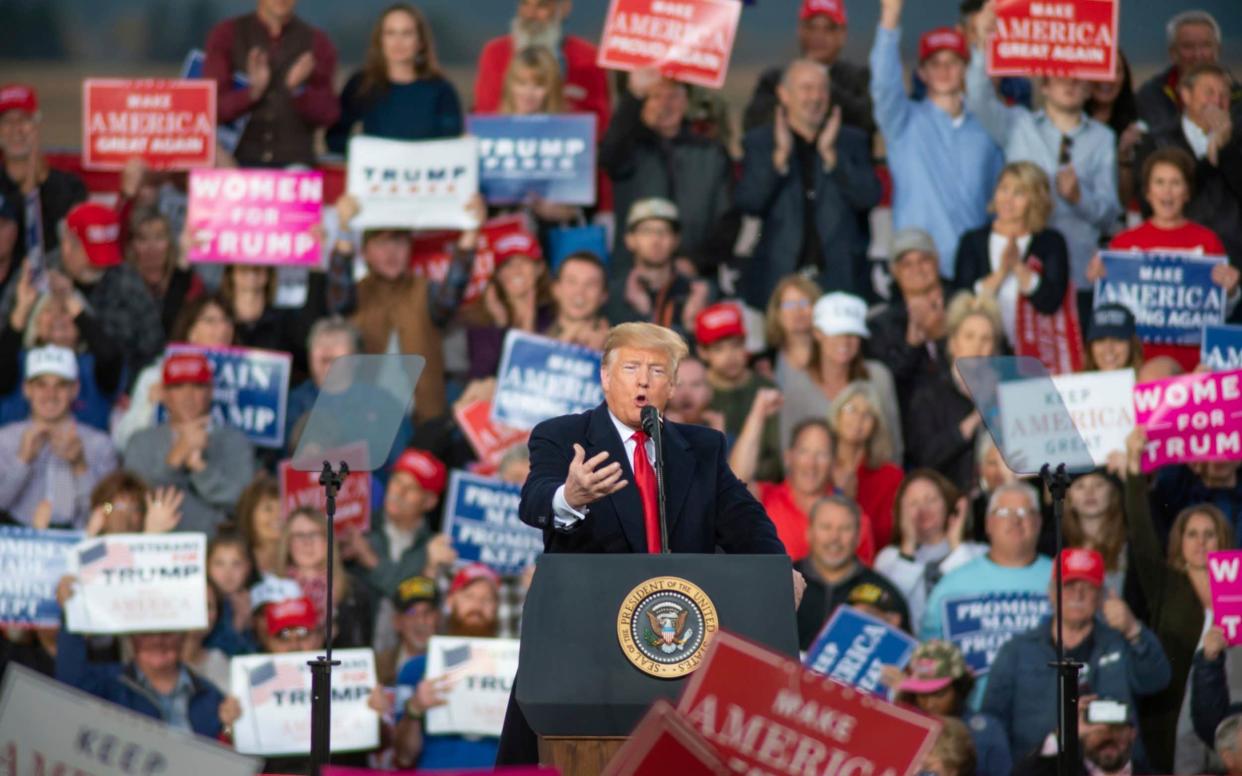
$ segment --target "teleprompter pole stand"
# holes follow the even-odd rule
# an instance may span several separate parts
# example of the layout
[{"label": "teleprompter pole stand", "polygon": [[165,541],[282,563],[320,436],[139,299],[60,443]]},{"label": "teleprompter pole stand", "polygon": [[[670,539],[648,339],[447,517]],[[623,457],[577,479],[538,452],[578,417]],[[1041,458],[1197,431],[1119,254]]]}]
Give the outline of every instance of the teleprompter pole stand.
[{"label": "teleprompter pole stand", "polygon": [[1070,479],[1064,464],[1059,464],[1054,471],[1050,465],[1046,464],[1041,468],[1040,475],[1053,500],[1054,525],[1056,550],[1055,575],[1057,660],[1050,664],[1056,668],[1058,676],[1057,691],[1057,731],[1058,741],[1057,776],[1070,776],[1079,772],[1080,768],[1078,717],[1079,685],[1078,680],[1081,663],[1066,659],[1063,638],[1063,626],[1061,618],[1063,589],[1062,568],[1060,557],[1063,549],[1062,522],[1064,501],[1069,485]]},{"label": "teleprompter pole stand", "polygon": [[334,607],[332,603],[334,551],[335,538],[334,531],[335,500],[338,492],[349,473],[348,465],[343,460],[339,466],[339,470],[334,472],[330,462],[325,460],[319,481],[325,492],[328,529],[327,554],[327,588],[329,592],[324,616],[325,654],[308,662],[312,675],[310,776],[320,776],[322,767],[329,762],[331,721],[330,709],[331,697],[331,668],[341,662],[332,660],[333,616]]}]

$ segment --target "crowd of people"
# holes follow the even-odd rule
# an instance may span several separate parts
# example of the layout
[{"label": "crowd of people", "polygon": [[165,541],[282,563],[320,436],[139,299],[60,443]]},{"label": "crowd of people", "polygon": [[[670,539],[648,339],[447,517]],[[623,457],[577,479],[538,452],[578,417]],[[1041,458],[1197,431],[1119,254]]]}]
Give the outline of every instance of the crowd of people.
[{"label": "crowd of people", "polygon": [[[221,165],[311,168],[321,147],[341,153],[354,133],[415,142],[461,135],[465,113],[594,115],[598,142],[598,202],[586,208],[536,199],[501,209],[473,199],[472,217],[519,214],[525,231],[494,249],[494,272],[482,294],[468,298],[480,233],[461,232],[444,276],[432,279],[411,269],[411,231],[350,228],[360,203],[342,196],[329,258],[290,304],[272,267],[187,263],[185,177],[127,165],[113,206],[90,201],[82,180],[47,164],[40,137],[46,116],[32,87],[0,86],[0,513],[7,524],[99,534],[192,531],[208,536],[209,629],[101,640],[58,628],[3,632],[0,656],[177,727],[227,741],[241,708],[229,694],[228,657],[337,647],[374,647],[380,683],[400,691],[371,697],[393,723],[385,728],[386,764],[423,768],[491,765],[496,739],[423,733],[424,713],[446,699],[443,677],[427,676],[426,645],[433,634],[516,638],[533,566],[515,577],[461,561],[440,525],[449,471],[481,467],[453,410],[492,396],[505,332],[523,331],[599,350],[612,324],[644,320],[674,329],[690,343],[666,417],[724,433],[730,467],[762,504],[807,588],[796,617],[803,650],[842,604],[872,613],[921,641],[908,667],[885,672],[895,699],[945,721],[923,771],[945,776],[1052,773],[1057,714],[1053,632],[1062,625],[1067,654],[1082,663],[1082,773],[1242,773],[1242,658],[1213,623],[1206,553],[1234,547],[1242,522],[1238,460],[1141,469],[1142,429],[1103,468],[1074,478],[1061,527],[1067,548],[1056,557],[1049,493],[1008,469],[954,364],[963,358],[1031,352],[1032,321],[1071,322],[1083,371],[1132,370],[1140,382],[1199,369],[1198,349],[1141,342],[1133,309],[1092,303],[1092,284],[1106,275],[1100,249],[1168,249],[1229,257],[1211,273],[1234,314],[1242,256],[1242,87],[1222,62],[1220,25],[1205,11],[1183,11],[1167,21],[1169,66],[1137,88],[1123,55],[1113,80],[989,78],[983,50],[997,23],[993,0],[943,3],[946,27],[902,30],[903,0],[882,0],[868,63],[846,61],[846,0],[803,0],[789,12],[799,56],[762,73],[736,136],[720,94],[645,70],[614,74],[597,67],[595,43],[563,32],[570,0],[519,0],[508,30],[480,50],[472,98],[459,96],[440,68],[431,25],[417,8],[400,2],[379,15],[361,66],[336,92],[338,55],[329,34],[296,15],[297,0],[256,0],[255,11],[217,24],[206,39],[204,75],[218,84],[218,121],[246,123]],[[374,474],[372,527],[331,533],[320,510],[282,505],[275,465],[293,451],[334,360],[353,353],[422,355],[427,361],[387,466]],[[199,349],[232,346],[289,352],[292,366],[285,450],[258,449],[242,431],[212,419],[213,367]],[[1047,594],[1060,564],[1064,603],[996,650],[986,674],[972,670],[945,630],[945,601],[986,593]],[[551,261],[559,232],[591,221],[611,229],[605,254],[580,250]],[[518,443],[488,473],[519,485],[529,473],[528,452]],[[1104,723],[1085,713],[1092,699],[1122,703],[1122,717]],[[891,181],[891,236],[876,224]],[[902,64],[902,38],[918,35],[917,61]],[[328,541],[336,541],[334,586],[327,587]],[[63,604],[82,582],[67,577],[57,591]],[[296,758],[269,761],[268,770],[305,768]]]}]

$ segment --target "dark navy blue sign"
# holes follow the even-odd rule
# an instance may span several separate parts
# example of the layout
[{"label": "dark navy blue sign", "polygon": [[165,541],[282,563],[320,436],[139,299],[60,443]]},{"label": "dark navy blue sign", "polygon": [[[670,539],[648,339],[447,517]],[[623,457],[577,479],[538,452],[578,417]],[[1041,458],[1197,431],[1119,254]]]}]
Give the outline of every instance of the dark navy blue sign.
[{"label": "dark navy blue sign", "polygon": [[462,471],[452,471],[448,488],[444,531],[451,539],[460,561],[484,563],[502,575],[518,575],[542,553],[544,542],[542,532],[521,522],[517,514],[521,490],[519,486]]},{"label": "dark navy blue sign", "polygon": [[68,553],[82,538],[82,532],[53,530],[41,531],[24,527],[0,526],[0,625],[27,628],[60,626],[60,607],[56,599],[56,590],[59,580],[68,570]]},{"label": "dark navy blue sign", "polygon": [[[217,143],[228,153],[234,153],[249,120],[249,114],[244,114],[230,123],[218,122],[216,131]],[[202,79],[206,77],[203,72],[205,63],[205,53],[198,49],[193,49],[187,54],[182,66],[181,77],[189,79]],[[240,71],[233,74],[232,85],[235,90],[249,88],[249,79],[245,73]]]},{"label": "dark navy blue sign", "polygon": [[512,204],[521,202],[533,195],[549,202],[568,204],[589,205],[595,203],[595,147],[595,116],[590,114],[540,115],[519,116],[507,115],[470,115],[467,120],[468,132],[478,138],[479,158],[479,186],[488,204]]},{"label": "dark navy blue sign", "polygon": [[808,669],[877,696],[887,698],[887,690],[880,682],[880,674],[884,664],[904,668],[919,643],[913,637],[871,615],[861,612],[850,606],[842,605],[836,610],[807,651],[803,664]]},{"label": "dark navy blue sign", "polygon": [[582,412],[598,405],[604,399],[599,380],[601,354],[594,350],[510,329],[506,335],[498,376],[498,383],[492,406],[492,420],[501,425],[523,430],[530,429],[544,420],[562,415]]},{"label": "dark navy blue sign", "polygon": [[1149,343],[1190,346],[1199,345],[1203,326],[1223,323],[1226,307],[1224,289],[1211,281],[1211,271],[1216,264],[1226,261],[1225,257],[1164,253],[1106,251],[1101,254],[1107,275],[1096,284],[1094,306],[1117,302],[1135,314],[1139,339]]},{"label": "dark navy blue sign", "polygon": [[256,446],[279,449],[283,447],[291,364],[291,357],[289,353],[245,348],[217,348],[205,349],[173,344],[167,352],[199,350],[205,354],[212,367],[214,377],[212,414],[214,422],[241,430]]},{"label": "dark navy blue sign", "polygon": [[1214,371],[1228,371],[1242,369],[1242,326],[1230,325],[1206,325],[1203,330],[1200,361]]},{"label": "dark navy blue sign", "polygon": [[1035,627],[1044,616],[1052,613],[1048,597],[1044,593],[1011,592],[1007,593],[987,593],[976,596],[961,597],[945,600],[943,620],[944,637],[960,648],[966,662],[976,677],[986,674],[1000,648],[1014,636]]}]

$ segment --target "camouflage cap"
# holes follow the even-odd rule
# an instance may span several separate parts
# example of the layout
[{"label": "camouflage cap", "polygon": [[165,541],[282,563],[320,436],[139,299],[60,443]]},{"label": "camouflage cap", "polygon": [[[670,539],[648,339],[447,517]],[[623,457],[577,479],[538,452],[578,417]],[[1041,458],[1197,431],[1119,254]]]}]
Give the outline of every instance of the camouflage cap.
[{"label": "camouflage cap", "polygon": [[907,667],[911,675],[899,685],[898,691],[918,694],[937,692],[964,676],[971,674],[959,649],[951,643],[940,640],[930,640],[918,645]]}]

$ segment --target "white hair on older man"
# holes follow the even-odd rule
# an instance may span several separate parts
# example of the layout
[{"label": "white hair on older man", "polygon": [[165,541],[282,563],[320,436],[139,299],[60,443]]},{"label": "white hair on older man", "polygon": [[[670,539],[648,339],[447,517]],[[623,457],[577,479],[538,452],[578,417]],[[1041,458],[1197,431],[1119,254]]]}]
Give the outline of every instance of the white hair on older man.
[{"label": "white hair on older man", "polygon": [[1004,494],[1011,492],[1020,493],[1026,497],[1032,510],[1037,510],[1039,506],[1039,496],[1034,487],[1020,480],[1003,484],[991,493],[988,502],[988,514],[994,513],[999,500]]},{"label": "white hair on older man", "polygon": [[1210,27],[1213,31],[1215,42],[1219,45],[1222,40],[1222,34],[1219,24],[1213,16],[1206,11],[1196,9],[1182,12],[1177,14],[1170,19],[1166,26],[1167,45],[1171,46],[1175,44],[1177,35],[1181,28],[1187,25],[1198,24]]}]

